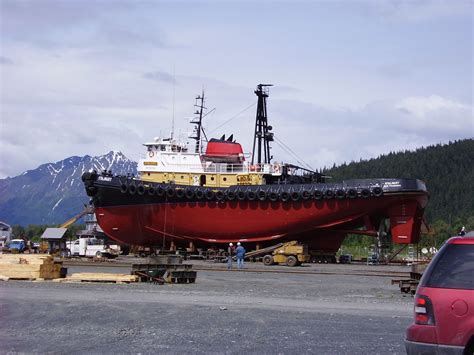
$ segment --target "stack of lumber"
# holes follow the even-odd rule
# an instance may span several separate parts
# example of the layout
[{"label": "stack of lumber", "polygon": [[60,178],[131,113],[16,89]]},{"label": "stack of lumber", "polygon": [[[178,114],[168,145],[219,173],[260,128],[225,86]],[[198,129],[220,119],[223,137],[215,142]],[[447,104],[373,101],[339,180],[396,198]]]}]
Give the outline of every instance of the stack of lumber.
[{"label": "stack of lumber", "polygon": [[69,282],[67,281],[76,282],[105,282],[120,283],[124,283],[137,282],[139,278],[135,275],[123,274],[101,273],[75,273],[63,279],[57,280],[55,281],[64,282]]},{"label": "stack of lumber", "polygon": [[61,271],[62,263],[55,263],[52,256],[45,254],[0,254],[0,279],[4,280],[13,279],[28,279],[32,280],[41,279],[55,279],[61,277]]}]

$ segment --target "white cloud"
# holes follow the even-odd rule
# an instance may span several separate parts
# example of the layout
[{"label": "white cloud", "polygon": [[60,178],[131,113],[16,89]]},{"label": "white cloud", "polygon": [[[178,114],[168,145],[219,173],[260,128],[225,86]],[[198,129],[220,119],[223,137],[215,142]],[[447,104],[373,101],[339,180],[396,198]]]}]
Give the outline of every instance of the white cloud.
[{"label": "white cloud", "polygon": [[395,105],[395,108],[402,111],[404,113],[414,115],[419,118],[424,118],[431,114],[441,110],[456,111],[461,111],[464,115],[466,119],[469,118],[469,110],[473,108],[465,104],[451,100],[436,95],[432,95],[428,97],[413,97],[405,98]]},{"label": "white cloud", "polygon": [[[440,1],[358,2],[356,6],[332,5],[326,2],[278,3],[267,4],[245,3],[222,4],[211,2],[204,6],[184,3],[101,1],[66,2],[57,0],[31,1],[2,0],[2,8],[0,153],[0,177],[13,176],[46,162],[57,161],[72,155],[98,155],[118,149],[132,159],[138,159],[142,151],[141,143],[169,132],[174,116],[177,135],[185,136],[192,129],[185,118],[192,116],[195,95],[206,89],[207,107],[218,109],[205,119],[205,126],[216,136],[233,133],[248,153],[252,146],[256,98],[252,90],[260,82],[273,82],[268,103],[270,121],[277,137],[291,147],[297,155],[316,168],[378,155],[390,151],[472,137],[472,94],[472,36],[464,36],[464,30],[471,31],[472,23],[466,26],[465,3]],[[362,9],[363,5],[385,19],[396,19],[390,23],[352,13],[355,7]],[[277,160],[295,161],[275,143],[273,154]],[[267,15],[262,19],[258,14],[263,8]],[[453,25],[452,16],[462,19]],[[232,118],[225,126],[215,129]]]}]

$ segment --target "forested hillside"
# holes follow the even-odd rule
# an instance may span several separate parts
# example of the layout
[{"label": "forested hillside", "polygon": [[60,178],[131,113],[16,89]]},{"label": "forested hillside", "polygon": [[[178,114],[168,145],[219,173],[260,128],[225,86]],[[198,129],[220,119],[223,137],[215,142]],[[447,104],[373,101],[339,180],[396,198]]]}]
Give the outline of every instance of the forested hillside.
[{"label": "forested hillside", "polygon": [[442,225],[451,226],[456,230],[461,225],[471,228],[474,220],[474,139],[466,139],[443,145],[430,146],[412,151],[396,152],[366,161],[354,162],[323,170],[324,174],[331,176],[331,181],[339,181],[352,178],[389,178],[393,177],[406,178],[417,178],[424,181],[430,194],[430,199],[425,216],[429,224],[434,226],[439,230]]}]

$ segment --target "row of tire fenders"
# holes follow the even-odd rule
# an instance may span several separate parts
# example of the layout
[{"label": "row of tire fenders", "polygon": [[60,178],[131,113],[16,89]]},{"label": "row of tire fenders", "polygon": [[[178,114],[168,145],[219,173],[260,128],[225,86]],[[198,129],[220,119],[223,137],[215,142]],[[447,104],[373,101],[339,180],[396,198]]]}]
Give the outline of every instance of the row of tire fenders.
[{"label": "row of tire fenders", "polygon": [[143,195],[147,194],[151,196],[166,197],[170,199],[206,200],[229,201],[237,200],[242,201],[247,200],[252,201],[256,200],[263,201],[269,200],[275,202],[279,200],[285,202],[290,200],[294,201],[316,199],[314,200],[329,199],[342,199],[347,198],[352,199],[360,197],[365,198],[372,196],[379,197],[383,195],[383,191],[381,187],[377,186],[370,188],[346,188],[326,189],[322,190],[301,188],[299,191],[295,190],[285,191],[266,191],[262,189],[243,187],[236,190],[213,190],[212,188],[192,187],[178,188],[171,185],[154,187],[153,185],[137,184],[139,185],[122,183],[119,190],[124,194],[127,193],[133,195]]}]

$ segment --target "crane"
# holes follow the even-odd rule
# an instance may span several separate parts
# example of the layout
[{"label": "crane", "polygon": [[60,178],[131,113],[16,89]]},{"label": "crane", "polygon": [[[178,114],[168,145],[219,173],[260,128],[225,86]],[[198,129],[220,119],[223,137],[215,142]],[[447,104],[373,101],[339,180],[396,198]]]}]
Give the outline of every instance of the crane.
[{"label": "crane", "polygon": [[84,205],[84,210],[78,214],[71,218],[66,221],[60,225],[60,228],[67,228],[73,224],[79,219],[86,214],[89,214],[94,212],[94,210],[93,206],[88,206]]}]

